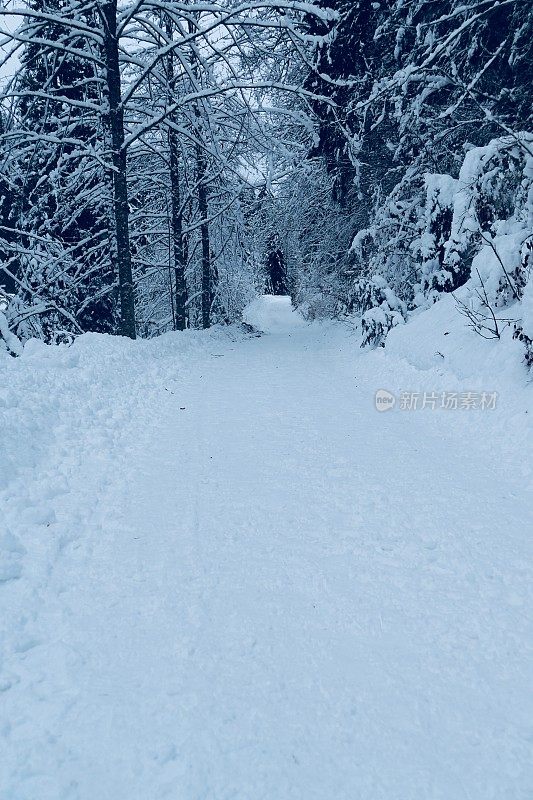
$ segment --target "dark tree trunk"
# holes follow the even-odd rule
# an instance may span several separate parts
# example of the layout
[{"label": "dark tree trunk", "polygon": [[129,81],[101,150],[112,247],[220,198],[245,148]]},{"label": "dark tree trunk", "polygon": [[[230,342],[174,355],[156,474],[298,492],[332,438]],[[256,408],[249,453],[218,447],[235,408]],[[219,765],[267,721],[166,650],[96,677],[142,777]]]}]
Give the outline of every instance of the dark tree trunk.
[{"label": "dark tree trunk", "polygon": [[211,263],[209,229],[208,218],[208,205],[207,188],[205,183],[205,179],[207,171],[207,162],[205,152],[199,144],[196,149],[197,167],[198,199],[198,206],[201,219],[202,269],[202,328],[209,328],[210,324],[212,296],[212,284]]},{"label": "dark tree trunk", "polygon": [[169,135],[171,196],[171,211],[172,241],[175,283],[175,324],[177,330],[185,330],[188,325],[188,315],[187,304],[188,296],[185,273],[186,261],[183,243],[183,223],[179,177],[179,158],[177,137],[174,131],[170,130]]},{"label": "dark tree trunk", "polygon": [[[186,257],[183,234],[183,219],[181,203],[179,172],[179,144],[177,135],[174,129],[170,126],[168,134],[170,165],[172,248],[172,253],[174,265],[175,289],[175,326],[177,330],[185,330],[188,325],[188,312],[187,305],[188,297],[186,281]],[[168,96],[169,103],[173,103],[175,99],[174,51],[170,51],[167,60],[167,74]],[[172,20],[167,19],[166,30],[168,37],[172,39],[173,29]],[[171,124],[175,122],[174,115],[170,113],[169,120]]]},{"label": "dark tree trunk", "polygon": [[287,276],[284,255],[279,243],[279,239],[274,233],[269,239],[267,243],[267,271],[268,275],[267,282],[267,293],[271,293],[275,295],[288,295]]},{"label": "dark tree trunk", "polygon": [[121,333],[135,340],[136,332],[131,253],[129,235],[129,211],[127,178],[126,174],[127,162],[126,150],[124,146],[124,119],[121,98],[121,86],[117,29],[117,0],[109,0],[100,6],[104,25],[104,48],[106,68],[106,85],[109,105],[108,124],[112,150],[113,234],[119,285],[121,328]]}]

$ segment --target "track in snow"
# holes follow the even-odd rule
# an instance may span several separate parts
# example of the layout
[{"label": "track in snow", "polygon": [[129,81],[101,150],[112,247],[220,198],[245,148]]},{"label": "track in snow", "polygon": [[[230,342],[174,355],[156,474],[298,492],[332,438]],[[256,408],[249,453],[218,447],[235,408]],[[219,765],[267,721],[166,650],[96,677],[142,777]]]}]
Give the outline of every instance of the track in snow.
[{"label": "track in snow", "polygon": [[[70,492],[50,500],[57,524],[78,512],[80,529],[57,557],[51,576],[37,585],[36,640],[9,662],[22,680],[3,695],[7,701],[3,734],[5,800],[161,800],[484,800],[529,798],[532,784],[528,763],[533,728],[528,710],[527,654],[523,649],[527,587],[524,520],[532,511],[531,496],[518,496],[510,465],[520,452],[520,439],[495,440],[496,421],[488,414],[465,420],[460,415],[376,413],[372,401],[374,390],[415,378],[413,369],[376,356],[353,358],[356,345],[346,328],[290,325],[284,320],[282,333],[236,341],[220,335],[184,357],[179,370],[170,346],[161,353],[152,381],[126,375],[99,398],[101,417],[63,420],[66,434],[94,440],[91,457],[69,470]],[[108,417],[123,397],[116,432]]]}]

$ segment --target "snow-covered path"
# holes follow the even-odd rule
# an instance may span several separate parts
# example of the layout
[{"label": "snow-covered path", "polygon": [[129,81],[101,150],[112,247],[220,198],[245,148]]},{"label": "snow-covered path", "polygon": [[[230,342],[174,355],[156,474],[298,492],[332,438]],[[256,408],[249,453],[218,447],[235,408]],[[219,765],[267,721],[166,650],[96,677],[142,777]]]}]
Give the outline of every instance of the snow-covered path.
[{"label": "snow-covered path", "polygon": [[[4,800],[405,800],[525,800],[533,794],[531,672],[531,565],[526,548],[533,512],[524,409],[520,404],[492,412],[374,411],[373,396],[377,388],[434,390],[437,378],[383,352],[360,356],[350,330],[337,326],[296,326],[261,338],[221,335],[198,338],[176,359],[174,335],[161,342],[130,345],[123,373],[115,368],[123,351],[112,354],[113,364],[89,376],[114,374],[93,393],[71,388],[80,406],[66,405],[53,424],[54,438],[3,492],[13,562],[21,555],[22,577],[0,585],[0,600],[13,624],[4,626],[0,734],[0,797]],[[64,386],[71,387],[80,364],[62,364]],[[106,339],[88,336],[88,345],[106,359]],[[29,548],[57,529],[52,541],[37,554]],[[25,538],[26,554],[17,554],[15,544]]]}]

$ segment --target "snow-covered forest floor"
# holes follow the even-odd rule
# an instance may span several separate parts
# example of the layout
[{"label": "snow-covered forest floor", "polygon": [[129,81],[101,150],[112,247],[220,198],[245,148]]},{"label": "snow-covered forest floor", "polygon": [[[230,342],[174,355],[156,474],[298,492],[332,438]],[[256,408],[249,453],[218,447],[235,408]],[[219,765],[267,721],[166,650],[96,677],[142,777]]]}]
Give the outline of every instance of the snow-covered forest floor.
[{"label": "snow-covered forest floor", "polygon": [[[531,607],[532,567],[528,553],[533,507],[531,456],[533,400],[518,341],[487,342],[469,331],[449,297],[390,334],[385,350],[361,351],[351,326],[334,322],[306,324],[281,301],[256,302],[247,317],[268,331],[257,337],[235,327],[171,334],[142,342],[86,333],[70,347],[29,342],[21,359],[0,355],[0,797],[4,800],[405,800],[522,800],[532,797]],[[401,409],[377,413],[373,397],[380,388],[394,393],[471,392],[479,405],[482,394],[497,392],[496,408]]]}]

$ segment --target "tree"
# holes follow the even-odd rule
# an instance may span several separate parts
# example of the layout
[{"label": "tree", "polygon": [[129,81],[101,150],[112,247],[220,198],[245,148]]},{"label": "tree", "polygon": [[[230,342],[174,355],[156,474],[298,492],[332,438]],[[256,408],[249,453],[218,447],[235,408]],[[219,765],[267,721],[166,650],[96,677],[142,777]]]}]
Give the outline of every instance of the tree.
[{"label": "tree", "polygon": [[112,241],[119,283],[121,314],[121,333],[135,340],[136,334],[134,296],[129,231],[129,211],[127,173],[127,153],[125,145],[124,118],[124,110],[122,102],[119,44],[120,31],[117,22],[117,0],[106,0],[97,7],[102,21],[101,32],[102,44],[105,60],[105,96],[107,103],[107,113],[103,119],[109,134],[112,170],[111,175],[114,225]]},{"label": "tree", "polygon": [[[9,245],[12,281],[17,287],[22,308],[29,303],[40,309],[39,315],[49,317],[46,328],[54,327],[57,313],[66,318],[57,308],[69,309],[73,316],[72,330],[113,330],[114,321],[113,277],[106,258],[101,256],[107,235],[106,202],[102,192],[103,171],[90,152],[97,147],[98,131],[93,107],[98,97],[98,85],[93,65],[74,52],[62,51],[63,30],[57,19],[66,9],[65,0],[32,0],[21,31],[26,43],[21,55],[21,67],[6,94],[11,102],[9,130],[4,131],[3,138],[7,155],[5,170],[16,177],[9,225],[4,230],[4,239]],[[59,284],[53,284],[47,261],[50,251],[63,262],[55,274]],[[39,286],[41,265],[48,277],[48,286]],[[27,258],[38,253],[41,258]],[[36,291],[39,299],[35,305]]]},{"label": "tree", "polygon": [[285,264],[285,259],[279,238],[276,234],[272,234],[269,238],[267,244],[267,255],[266,259],[267,279],[267,288],[269,292],[275,295],[284,295],[288,294],[287,279]]},{"label": "tree", "polygon": [[[37,46],[42,66],[76,64],[81,81],[71,72],[58,89],[48,75],[40,87],[28,91],[15,81],[4,99],[27,103],[39,119],[47,118],[50,130],[39,127],[35,133],[19,125],[17,150],[27,152],[30,143],[37,152],[41,142],[72,146],[71,158],[98,164],[106,178],[104,183],[109,212],[108,237],[120,295],[121,332],[132,337],[136,336],[128,179],[128,153],[156,129],[166,127],[169,140],[171,179],[173,185],[174,275],[178,326],[186,324],[184,307],[190,308],[186,295],[183,257],[186,235],[179,233],[180,220],[183,228],[177,137],[185,133],[196,148],[197,206],[203,219],[200,224],[203,271],[202,320],[207,325],[216,290],[212,287],[216,270],[210,240],[209,196],[210,163],[220,158],[221,150],[211,137],[217,126],[210,123],[216,97],[240,97],[245,108],[254,90],[275,88],[307,97],[310,93],[299,86],[273,79],[265,66],[279,52],[280,42],[295,42],[304,49],[310,40],[299,28],[302,17],[313,13],[308,4],[297,1],[281,4],[267,0],[260,7],[250,2],[199,5],[190,11],[180,3],[145,0],[118,7],[116,0],[36,0],[32,8],[8,12],[23,17],[23,23],[16,31],[4,31],[13,43],[13,50]],[[167,64],[165,107],[146,104],[152,82],[160,80],[161,64]],[[45,236],[38,249],[40,259],[55,261],[63,243],[56,239],[52,246]],[[69,127],[69,119],[81,113],[96,134],[89,139]],[[33,303],[33,314],[42,313],[42,286],[32,282],[22,281],[25,290],[40,302]],[[80,284],[77,279],[60,289],[48,304],[54,307]],[[189,111],[200,110],[202,140],[195,136]],[[78,329],[75,310],[66,305],[57,312],[70,317],[73,328]],[[23,248],[34,265],[35,247],[26,239]],[[67,249],[64,257],[74,269],[79,259]],[[267,36],[274,45],[272,57],[265,46]],[[317,7],[317,15],[326,20],[329,13]],[[55,103],[61,113],[46,116]],[[237,64],[248,65],[240,76],[236,70]],[[32,188],[22,187],[25,203]],[[39,283],[43,270],[34,271]],[[182,114],[188,119],[183,131]],[[41,208],[49,201],[41,199]]]}]

